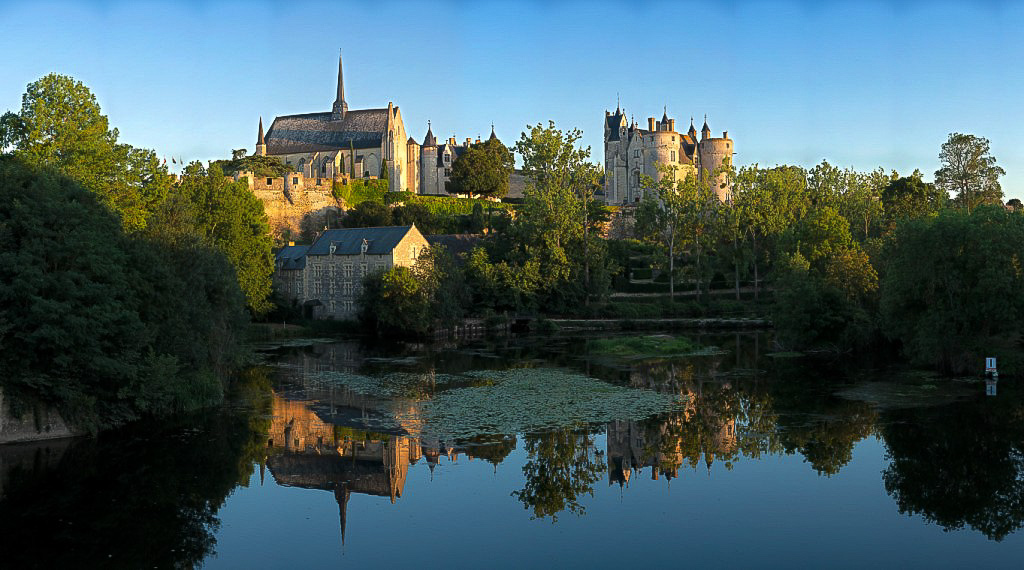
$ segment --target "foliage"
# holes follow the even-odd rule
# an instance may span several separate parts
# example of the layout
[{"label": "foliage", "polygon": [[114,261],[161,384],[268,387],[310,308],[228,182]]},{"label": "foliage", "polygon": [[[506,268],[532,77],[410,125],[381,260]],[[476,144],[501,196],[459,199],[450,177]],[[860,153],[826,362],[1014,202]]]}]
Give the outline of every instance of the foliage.
[{"label": "foliage", "polygon": [[388,181],[378,179],[374,180],[352,179],[346,184],[339,182],[334,182],[332,188],[332,194],[345,208],[352,208],[363,202],[370,201],[385,203],[384,195],[388,192]]},{"label": "foliage", "polygon": [[951,133],[947,141],[942,145],[939,157],[942,167],[935,172],[935,183],[938,188],[948,193],[955,194],[955,203],[969,213],[973,208],[983,204],[1001,204],[1003,194],[998,178],[1006,172],[996,164],[996,158],[990,154],[990,143],[988,139],[960,133]]},{"label": "foliage", "polygon": [[427,333],[431,325],[429,293],[424,285],[408,267],[396,267],[389,270],[370,274],[364,279],[363,288],[358,301],[360,321],[379,335],[404,337],[422,335]]},{"label": "foliage", "polygon": [[465,194],[473,196],[503,197],[507,194],[510,176],[513,170],[514,164],[512,153],[495,137],[484,142],[475,144],[452,162],[449,192],[453,194]]},{"label": "foliage", "polygon": [[27,86],[19,113],[7,112],[0,120],[0,151],[7,152],[27,164],[36,167],[47,166],[59,169],[97,195],[102,203],[118,214],[125,230],[134,231],[145,228],[147,213],[162,200],[170,185],[170,179],[154,152],[118,143],[119,130],[109,128],[107,117],[102,114],[95,97],[84,84],[67,76],[50,74]]},{"label": "foliage", "polygon": [[597,339],[589,342],[588,347],[591,354],[634,358],[634,357],[657,356],[684,355],[693,353],[703,348],[684,337],[674,337],[663,335],[656,336],[616,337],[605,339]]},{"label": "foliage", "polygon": [[196,161],[186,167],[180,184],[172,190],[156,215],[160,227],[153,230],[165,241],[173,241],[173,234],[196,236],[207,246],[224,254],[234,267],[239,286],[244,293],[249,307],[257,316],[264,313],[272,307],[268,299],[272,289],[271,282],[274,266],[269,224],[261,201],[241,182],[229,182],[217,166],[206,169]]},{"label": "foliage", "polygon": [[1024,219],[998,206],[978,207],[969,214],[961,211],[945,210],[935,217],[910,220],[898,228],[894,240],[887,249],[881,289],[881,312],[887,336],[900,342],[904,352],[912,361],[950,373],[978,372],[985,356],[1000,357],[1001,371],[1017,373],[1022,371],[1019,354],[1024,310]]},{"label": "foliage", "polygon": [[528,454],[528,459],[522,468],[525,481],[523,489],[513,492],[513,496],[521,502],[526,509],[533,511],[532,518],[550,517],[556,523],[558,514],[566,510],[579,516],[585,514],[585,508],[578,500],[584,494],[593,495],[593,486],[606,471],[603,451],[596,448],[593,434],[586,431],[565,428],[560,430],[538,434],[528,434],[524,436],[524,448]]},{"label": "foliage", "polygon": [[160,415],[210,404],[222,396],[217,376],[238,364],[240,333],[245,324],[244,302],[232,269],[223,256],[196,239],[182,238],[174,242],[161,241],[158,235],[124,236],[116,217],[76,182],[50,170],[38,170],[10,157],[0,159],[0,321],[9,328],[0,357],[5,390],[15,399],[56,403],[69,420],[87,428],[105,427],[147,415]]},{"label": "foliage", "polygon": [[881,192],[881,199],[886,217],[892,224],[905,219],[933,214],[945,206],[948,199],[946,193],[938,188],[933,184],[923,182],[921,172],[916,170],[910,176],[895,178],[890,181]]},{"label": "foliage", "polygon": [[210,167],[219,167],[225,175],[231,176],[240,172],[251,171],[256,178],[276,178],[284,176],[292,171],[292,167],[283,163],[277,157],[256,155],[248,156],[233,156],[231,160],[217,160],[211,162]]},{"label": "foliage", "polygon": [[352,228],[389,226],[393,224],[392,210],[389,207],[379,202],[371,201],[363,201],[347,211],[341,221],[343,227]]}]

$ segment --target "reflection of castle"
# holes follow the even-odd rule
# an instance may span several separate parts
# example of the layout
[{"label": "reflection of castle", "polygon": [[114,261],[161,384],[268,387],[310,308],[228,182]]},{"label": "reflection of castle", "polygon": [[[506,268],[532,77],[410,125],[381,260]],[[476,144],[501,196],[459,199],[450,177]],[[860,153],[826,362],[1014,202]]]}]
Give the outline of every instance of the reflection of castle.
[{"label": "reflection of castle", "polygon": [[707,402],[702,402],[702,386],[698,384],[695,390],[682,389],[682,395],[688,399],[684,409],[659,422],[645,421],[612,421],[607,428],[607,453],[609,472],[609,484],[617,482],[621,485],[628,484],[634,469],[651,468],[652,479],[657,480],[662,473],[669,480],[678,477],[678,469],[686,462],[695,467],[700,461],[702,454],[709,474],[716,455],[729,456],[737,449],[736,419]]}]

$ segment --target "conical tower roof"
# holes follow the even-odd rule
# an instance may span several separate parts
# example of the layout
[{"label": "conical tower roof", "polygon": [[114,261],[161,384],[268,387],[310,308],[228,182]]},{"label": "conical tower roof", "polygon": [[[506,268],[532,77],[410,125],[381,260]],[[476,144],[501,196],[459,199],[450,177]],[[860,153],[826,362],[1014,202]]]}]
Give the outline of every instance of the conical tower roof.
[{"label": "conical tower roof", "polygon": [[257,145],[265,145],[264,129],[262,122],[262,117],[260,117],[259,121],[258,138]]},{"label": "conical tower roof", "polygon": [[422,146],[424,147],[433,146],[437,146],[436,140],[432,132],[430,121],[428,121],[428,130],[424,138]]},{"label": "conical tower roof", "polygon": [[492,140],[501,142],[500,141],[496,135],[495,132],[493,122],[491,126],[491,131],[490,135],[488,139],[490,141]]}]

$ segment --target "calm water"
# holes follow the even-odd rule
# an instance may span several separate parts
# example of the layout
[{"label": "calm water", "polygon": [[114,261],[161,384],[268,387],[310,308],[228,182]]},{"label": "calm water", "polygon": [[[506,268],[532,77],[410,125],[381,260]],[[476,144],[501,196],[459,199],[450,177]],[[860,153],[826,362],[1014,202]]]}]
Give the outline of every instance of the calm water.
[{"label": "calm water", "polygon": [[[223,409],[170,422],[137,425],[93,439],[0,448],[0,564],[3,568],[96,566],[137,568],[206,566],[211,568],[386,567],[409,564],[454,567],[614,567],[649,563],[758,566],[920,567],[1019,566],[1024,550],[1024,408],[1021,389],[1003,380],[996,396],[986,396],[984,383],[766,355],[771,339],[761,333],[702,336],[699,342],[722,349],[714,355],[632,362],[596,356],[586,338],[540,338],[451,348],[407,347],[381,351],[347,341],[265,349],[267,364],[248,373]],[[636,417],[655,403],[670,411]]]}]

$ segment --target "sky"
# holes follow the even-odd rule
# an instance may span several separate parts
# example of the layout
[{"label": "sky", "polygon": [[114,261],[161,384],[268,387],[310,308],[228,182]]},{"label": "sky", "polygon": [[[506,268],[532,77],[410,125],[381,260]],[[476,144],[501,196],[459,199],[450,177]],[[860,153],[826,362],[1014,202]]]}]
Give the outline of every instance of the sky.
[{"label": "sky", "polygon": [[551,120],[561,129],[579,128],[595,162],[601,162],[604,112],[620,105],[642,125],[666,111],[685,130],[692,115],[699,131],[705,116],[716,137],[726,130],[736,143],[736,164],[795,164],[810,167],[824,159],[843,168],[896,170],[905,175],[919,168],[930,181],[939,165],[938,152],[952,131],[989,138],[992,153],[1007,172],[1002,181],[1005,197],[1024,197],[1024,2],[706,2],[702,3],[612,2],[136,2],[58,3],[0,1],[0,112],[19,109],[26,84],[54,71],[85,82],[125,142],[189,161],[229,157],[232,149],[254,150],[260,116],[268,127],[277,115],[329,111],[335,95],[338,53],[343,52],[349,109],[400,106],[407,132],[421,143],[429,120],[437,137],[487,137],[492,122],[500,139],[511,145],[527,126]]}]

